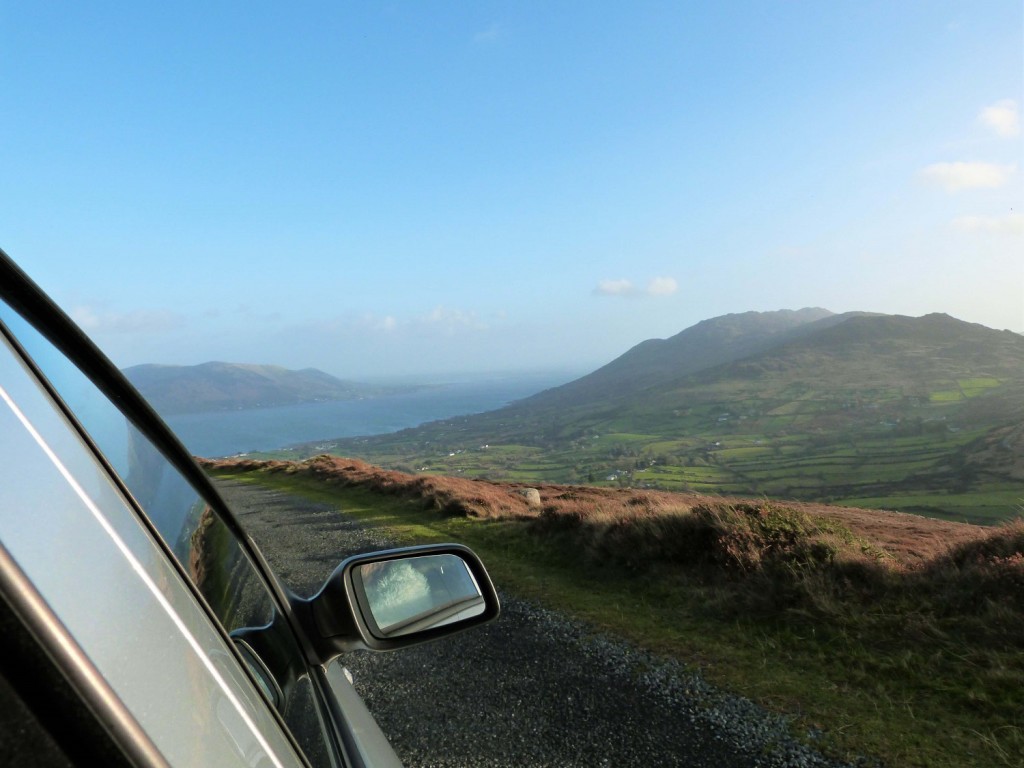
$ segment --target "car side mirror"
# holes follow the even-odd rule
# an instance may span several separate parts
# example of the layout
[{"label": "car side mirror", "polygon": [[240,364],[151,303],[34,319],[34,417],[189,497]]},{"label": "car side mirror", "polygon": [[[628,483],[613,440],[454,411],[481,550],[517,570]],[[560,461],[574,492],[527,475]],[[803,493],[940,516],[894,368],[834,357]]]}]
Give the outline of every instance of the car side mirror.
[{"label": "car side mirror", "polygon": [[359,608],[372,634],[378,638],[398,637],[433,627],[459,622],[482,614],[486,609],[482,592],[465,560],[453,553],[419,555],[399,559],[361,563],[352,568],[351,576]]},{"label": "car side mirror", "polygon": [[356,555],[345,560],[334,571],[318,594],[293,606],[318,650],[316,654],[322,663],[345,651],[360,648],[382,651],[392,650],[435,639],[491,621],[498,616],[500,609],[498,597],[483,564],[471,550],[459,543],[411,547]]}]

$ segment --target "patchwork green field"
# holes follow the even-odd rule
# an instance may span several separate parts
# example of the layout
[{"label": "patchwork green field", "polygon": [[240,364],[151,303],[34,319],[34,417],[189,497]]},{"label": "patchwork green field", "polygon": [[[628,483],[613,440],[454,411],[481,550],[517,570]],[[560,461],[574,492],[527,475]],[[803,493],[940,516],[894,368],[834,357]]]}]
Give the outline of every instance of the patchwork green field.
[{"label": "patchwork green field", "polygon": [[397,450],[362,445],[356,454],[387,466],[414,468],[418,471],[495,479],[583,483],[724,494],[737,494],[854,503],[859,506],[899,509],[950,519],[988,523],[1014,518],[1024,505],[1024,481],[972,466],[965,458],[977,443],[986,441],[984,429],[924,437],[889,434],[847,435],[845,444],[829,446],[814,438],[714,434],[667,440],[665,435],[605,434],[598,439],[576,441],[567,446],[542,448],[519,445],[448,447],[456,450],[430,450],[429,446],[405,446]]},{"label": "patchwork green field", "polygon": [[[802,324],[793,313],[751,313],[708,320],[668,340],[645,342],[593,374],[496,411],[437,422],[390,435],[337,440],[334,452],[413,472],[528,482],[555,482],[755,496],[894,508],[946,519],[990,524],[1017,517],[1024,506],[1024,336],[968,324],[943,315],[909,318],[893,316],[832,316]],[[797,323],[781,331],[766,332],[771,323]],[[318,453],[313,445],[291,457]]]},{"label": "patchwork green field", "polygon": [[[826,426],[846,409],[822,410],[799,425],[791,418],[783,429],[775,416],[709,420],[708,412],[727,413],[754,409],[751,401],[724,403],[664,421],[658,430],[648,423],[646,431],[615,431],[621,419],[592,418],[570,430],[550,423],[543,443],[503,442],[503,427],[488,413],[475,418],[474,426],[444,421],[396,436],[340,441],[337,453],[362,457],[381,465],[416,472],[504,480],[574,483],[821,501],[902,510],[946,519],[989,524],[1014,518],[1024,507],[1024,477],[1019,470],[1024,457],[1014,442],[1002,447],[1006,466],[988,466],[971,460],[975,452],[1001,443],[991,427],[970,423],[956,406],[930,398],[910,404],[903,402],[884,411],[879,403],[862,404],[861,411],[879,412],[872,421],[849,419],[841,429]],[[515,437],[522,438],[532,427],[520,421]]]}]

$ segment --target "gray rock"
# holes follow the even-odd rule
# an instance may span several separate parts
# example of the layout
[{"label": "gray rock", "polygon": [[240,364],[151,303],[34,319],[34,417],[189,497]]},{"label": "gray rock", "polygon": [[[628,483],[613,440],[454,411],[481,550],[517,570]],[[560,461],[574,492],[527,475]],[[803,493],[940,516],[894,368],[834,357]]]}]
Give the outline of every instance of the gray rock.
[{"label": "gray rock", "polygon": [[534,488],[523,488],[518,491],[524,498],[526,502],[530,507],[539,508],[541,505],[541,497],[538,489]]}]

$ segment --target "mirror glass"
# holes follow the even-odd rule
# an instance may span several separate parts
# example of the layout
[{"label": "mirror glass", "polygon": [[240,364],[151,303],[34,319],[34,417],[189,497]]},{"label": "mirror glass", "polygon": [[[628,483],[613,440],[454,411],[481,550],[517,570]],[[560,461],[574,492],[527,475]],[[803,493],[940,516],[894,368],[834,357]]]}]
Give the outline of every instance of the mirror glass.
[{"label": "mirror glass", "polygon": [[384,637],[395,637],[471,618],[485,612],[485,602],[474,576],[462,558],[454,554],[435,554],[362,564],[353,568],[353,576],[362,585],[370,612]]}]

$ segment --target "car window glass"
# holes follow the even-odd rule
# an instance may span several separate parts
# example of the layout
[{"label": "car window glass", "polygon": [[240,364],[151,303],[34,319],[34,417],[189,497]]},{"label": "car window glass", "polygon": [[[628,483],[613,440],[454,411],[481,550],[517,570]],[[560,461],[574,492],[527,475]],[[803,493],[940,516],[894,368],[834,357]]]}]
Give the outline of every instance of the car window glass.
[{"label": "car window glass", "polygon": [[5,449],[0,475],[5,501],[0,507],[0,538],[4,550],[30,582],[74,644],[98,672],[165,758],[173,765],[295,766],[299,760],[286,734],[254,688],[224,638],[106,472],[0,334],[0,439]]},{"label": "car window glass", "polygon": [[[115,470],[228,632],[255,627],[271,626],[278,639],[275,647],[288,649],[274,667],[277,687],[283,692],[279,710],[315,765],[330,764],[316,713],[315,695],[298,645],[286,621],[276,611],[273,596],[236,538],[217,512],[97,387],[66,357],[17,314],[0,301],[0,320],[8,326]],[[265,671],[248,666],[258,682]]]},{"label": "car window glass", "polygon": [[272,599],[248,558],[224,523],[186,479],[164,458],[162,454],[92,383],[78,368],[26,323],[14,321],[12,330],[110,463],[216,613],[218,618],[229,632],[243,627],[264,626],[274,619]]}]

